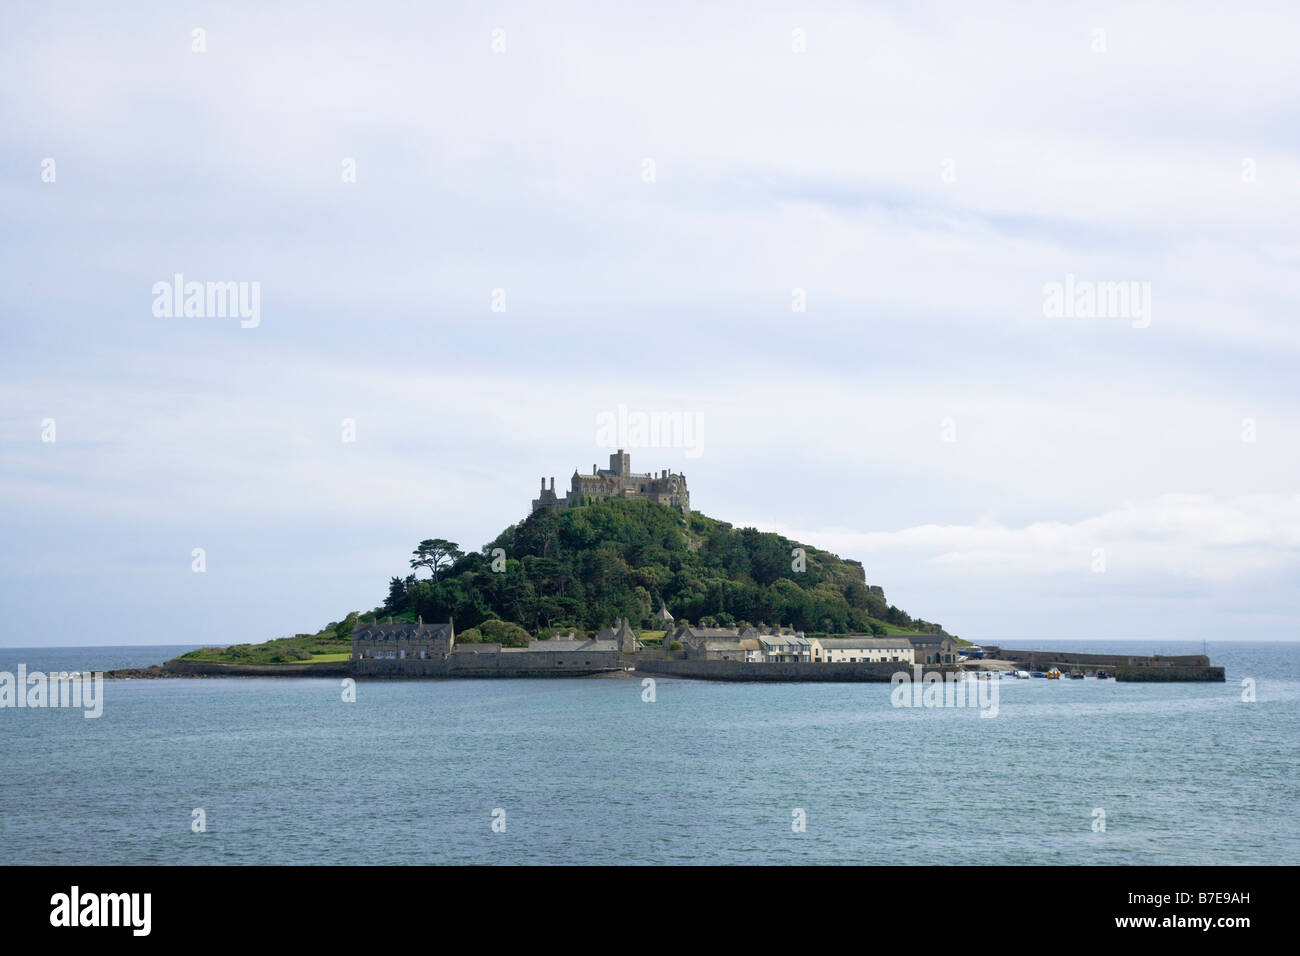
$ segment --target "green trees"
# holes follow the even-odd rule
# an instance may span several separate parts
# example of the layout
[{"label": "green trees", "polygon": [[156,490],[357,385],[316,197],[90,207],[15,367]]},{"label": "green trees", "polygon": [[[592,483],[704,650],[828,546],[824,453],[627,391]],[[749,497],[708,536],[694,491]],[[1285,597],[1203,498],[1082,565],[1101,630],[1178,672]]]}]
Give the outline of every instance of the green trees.
[{"label": "green trees", "polygon": [[440,569],[463,555],[457,544],[444,539],[424,539],[412,553],[414,557],[410,562],[411,569],[416,570],[421,567],[426,567],[431,571],[434,582],[438,580],[438,573]]},{"label": "green trees", "polygon": [[[410,611],[429,621],[453,620],[458,629],[479,628],[485,641],[497,641],[487,630],[508,622],[530,632],[571,628],[591,633],[620,616],[639,624],[664,602],[680,621],[709,619],[724,626],[740,620],[785,625],[812,632],[884,632],[883,624],[911,627],[914,619],[886,603],[880,587],[866,585],[863,565],[755,528],[738,529],[694,511],[687,518],[676,510],[638,499],[609,499],[573,508],[539,510],[477,551],[466,554],[446,539],[425,539],[414,550],[411,568],[429,567],[432,579],[392,578],[386,612]],[[517,633],[503,631],[505,642],[522,639]],[[505,553],[505,562],[491,560],[497,547]],[[795,548],[802,548],[805,561],[793,561]],[[917,619],[913,626],[937,629]]]},{"label": "green trees", "polygon": [[509,647],[528,647],[530,639],[530,635],[528,631],[514,623],[494,619],[482,622],[478,629],[483,637],[483,641],[489,643],[497,643]]}]

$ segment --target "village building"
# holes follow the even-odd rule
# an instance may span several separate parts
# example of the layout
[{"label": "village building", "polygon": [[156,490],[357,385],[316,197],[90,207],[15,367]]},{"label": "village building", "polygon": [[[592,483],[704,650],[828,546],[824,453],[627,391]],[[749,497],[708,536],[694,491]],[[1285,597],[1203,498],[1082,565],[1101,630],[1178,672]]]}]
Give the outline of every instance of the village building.
[{"label": "village building", "polygon": [[421,617],[415,622],[394,622],[390,615],[386,623],[356,624],[351,635],[352,659],[423,660],[442,660],[452,652],[454,644],[454,628],[452,623],[425,624]]},{"label": "village building", "polygon": [[914,650],[914,664],[946,664],[957,663],[961,652],[958,644],[948,635],[908,635]]},{"label": "village building", "polygon": [[761,635],[756,639],[762,650],[764,663],[806,663],[812,661],[812,642],[802,636],[771,634]]},{"label": "village building", "polygon": [[613,641],[621,653],[634,653],[643,647],[637,639],[635,634],[626,620],[622,618],[618,618],[612,627],[607,625],[601,629],[596,638],[600,641]]},{"label": "village building", "polygon": [[[530,640],[529,647],[504,647],[498,643],[455,643],[453,624],[424,624],[421,618],[414,623],[389,620],[385,623],[357,624],[352,633],[352,655],[358,674],[369,676],[451,676],[460,675],[539,676],[555,672],[589,673],[622,669],[619,640],[556,639],[545,641]],[[625,642],[631,631],[625,629],[622,638]]]},{"label": "village building", "polygon": [[664,638],[667,643],[680,642],[687,659],[718,660],[735,660],[766,663],[811,661],[811,644],[802,633],[786,627],[762,629],[748,626],[743,629],[681,626]]},{"label": "village building", "polygon": [[820,638],[813,641],[813,661],[818,662],[832,663],[851,662],[898,662],[913,663],[915,650],[907,637],[875,637],[855,635],[839,638]]},{"label": "village building", "polygon": [[739,640],[733,640],[729,638],[707,638],[694,645],[688,656],[703,660],[718,661],[745,661],[746,653]]},{"label": "village building", "polygon": [[744,660],[743,653],[740,647],[741,635],[739,631],[733,628],[714,628],[682,626],[677,628],[664,638],[666,643],[680,642],[687,658],[694,658],[708,660]]},{"label": "village building", "polygon": [[659,625],[663,627],[666,632],[672,630],[674,625],[674,617],[667,609],[665,604],[661,600],[661,608],[653,616]]}]

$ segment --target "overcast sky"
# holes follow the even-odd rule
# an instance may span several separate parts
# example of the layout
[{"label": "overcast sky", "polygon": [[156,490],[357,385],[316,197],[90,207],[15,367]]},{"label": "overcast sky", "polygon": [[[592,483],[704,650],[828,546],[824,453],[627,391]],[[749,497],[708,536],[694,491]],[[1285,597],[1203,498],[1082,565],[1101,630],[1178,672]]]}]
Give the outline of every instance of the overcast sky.
[{"label": "overcast sky", "polygon": [[[967,639],[1131,638],[1160,641],[1297,637],[1300,558],[1300,329],[1300,64],[1293,4],[985,4],[979,17],[965,3],[725,4],[300,4],[166,3],[22,5],[0,7],[0,603],[2,644],[235,643],[306,631],[379,603],[419,538],[446,537],[476,549],[526,514],[539,479],[608,464],[596,427],[602,412],[684,413],[701,428],[693,447],[628,448],[634,470],[685,472],[696,509],[859,558],[890,601]],[[156,315],[154,284],[185,281],[259,283],[258,319]],[[1046,287],[1130,281],[1151,294],[1146,315],[1049,316]]]}]

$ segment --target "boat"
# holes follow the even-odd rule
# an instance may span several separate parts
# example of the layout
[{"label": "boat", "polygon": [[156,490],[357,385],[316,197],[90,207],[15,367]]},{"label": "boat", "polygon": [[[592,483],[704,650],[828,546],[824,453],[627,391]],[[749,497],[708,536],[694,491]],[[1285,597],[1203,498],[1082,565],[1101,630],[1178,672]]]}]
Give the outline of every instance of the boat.
[{"label": "boat", "polygon": [[1038,671],[1034,671],[1029,673],[1032,678],[1046,678],[1047,676],[1046,672]]},{"label": "boat", "polygon": [[1109,679],[1111,675],[1110,675],[1104,671],[1097,671],[1095,676],[1099,679]]},{"label": "boat", "polygon": [[1016,670],[1012,672],[1014,677],[1020,679],[1028,679],[1032,676],[1029,672],[1022,670]]},{"label": "boat", "polygon": [[1061,678],[1062,674],[1060,670],[1056,668],[1050,668],[1044,675],[1046,679],[1057,680]]},{"label": "boat", "polygon": [[1084,679],[1084,674],[1080,671],[1072,671],[1069,675],[1070,679]]}]

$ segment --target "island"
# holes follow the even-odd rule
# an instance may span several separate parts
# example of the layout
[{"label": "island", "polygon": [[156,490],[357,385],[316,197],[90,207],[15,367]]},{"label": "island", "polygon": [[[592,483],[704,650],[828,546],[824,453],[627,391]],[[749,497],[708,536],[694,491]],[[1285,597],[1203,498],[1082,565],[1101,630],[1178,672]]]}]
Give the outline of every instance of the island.
[{"label": "island", "polygon": [[863,564],[771,532],[740,528],[691,509],[685,474],[631,472],[629,455],[619,449],[607,468],[574,475],[563,499],[544,480],[529,515],[477,551],[463,552],[456,543],[439,537],[419,540],[402,574],[391,577],[384,602],[369,612],[352,612],[312,634],[297,634],[259,643],[196,650],[151,668],[110,672],[109,677],[299,676],[372,678],[547,677],[621,676],[632,672],[742,681],[886,681],[902,667],[953,673],[1020,669],[1106,676],[1122,680],[1224,680],[1223,670],[1201,655],[1174,657],[1026,652],[976,646],[887,602],[882,586],[868,583]]}]

